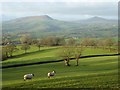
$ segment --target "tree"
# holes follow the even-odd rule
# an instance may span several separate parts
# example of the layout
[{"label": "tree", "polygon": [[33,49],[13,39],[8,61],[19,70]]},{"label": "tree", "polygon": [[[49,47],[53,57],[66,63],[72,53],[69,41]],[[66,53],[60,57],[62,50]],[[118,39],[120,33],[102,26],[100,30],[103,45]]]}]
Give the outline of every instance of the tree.
[{"label": "tree", "polygon": [[13,52],[17,51],[18,49],[15,44],[11,41],[7,43],[3,46],[2,47],[2,60],[4,60],[8,58],[8,57],[12,57],[13,56]]},{"label": "tree", "polygon": [[9,34],[3,34],[2,37],[2,45],[6,45],[7,43],[11,43],[12,42],[11,39],[12,41],[12,36]]},{"label": "tree", "polygon": [[70,58],[73,54],[73,52],[72,47],[69,47],[66,46],[62,47],[58,54],[59,54],[59,56],[63,58],[65,63],[65,65],[70,66]]},{"label": "tree", "polygon": [[105,44],[106,42],[106,46],[108,46],[108,47],[111,52],[112,47],[114,44],[115,43],[113,39],[112,38],[108,38],[108,40],[107,38]]},{"label": "tree", "polygon": [[97,46],[97,40],[96,40],[92,38],[84,38],[81,43],[82,46],[87,46],[85,47],[90,46],[96,48]]},{"label": "tree", "polygon": [[33,45],[37,46],[39,51],[40,51],[40,47],[42,46],[41,41],[40,39],[33,39],[32,42]]},{"label": "tree", "polygon": [[64,45],[65,41],[64,42],[64,38],[62,38],[54,36],[47,36],[49,37],[45,37],[41,39],[41,44],[44,45],[51,46],[55,46]]},{"label": "tree", "polygon": [[97,43],[98,43],[96,39],[92,39],[92,37],[89,41],[89,46],[94,47],[92,48],[96,48],[97,47]]},{"label": "tree", "polygon": [[30,48],[31,47],[27,44],[23,44],[21,48],[21,50],[24,50],[26,54],[27,50],[29,50]]},{"label": "tree", "polygon": [[37,39],[32,39],[32,44],[34,45],[39,41]]},{"label": "tree", "polygon": [[65,41],[64,38],[60,37],[55,37],[53,38],[54,42],[55,47],[56,46],[65,45]]},{"label": "tree", "polygon": [[13,55],[13,52],[17,51],[19,49],[15,47],[17,46],[13,43],[9,43],[5,46],[6,50],[6,55],[7,57],[9,53],[10,57],[14,56]]},{"label": "tree", "polygon": [[20,39],[21,43],[24,44],[30,44],[28,45],[32,44],[32,39],[30,35],[23,35]]},{"label": "tree", "polygon": [[67,42],[67,45],[72,46],[76,45],[76,40],[74,38],[70,38]]},{"label": "tree", "polygon": [[81,43],[81,45],[86,47],[89,46],[90,42],[90,39],[88,38],[84,38]]},{"label": "tree", "polygon": [[105,49],[106,43],[105,39],[101,39],[103,40],[99,40],[97,44],[97,46],[103,48],[101,49]]},{"label": "tree", "polygon": [[0,56],[1,54],[1,59],[2,61],[7,59],[8,57],[8,55],[5,47],[3,46],[1,50],[0,48],[0,54],[1,52]]},{"label": "tree", "polygon": [[53,36],[49,36],[44,38],[41,40],[41,43],[44,45],[50,46],[53,46],[55,42],[54,43],[54,39]]},{"label": "tree", "polygon": [[80,56],[81,56],[84,49],[83,46],[75,46],[74,50],[74,54],[76,59],[76,66],[80,65],[79,64],[79,62]]},{"label": "tree", "polygon": [[65,39],[61,37],[62,38],[59,38],[58,46],[59,44],[61,46],[66,44]]},{"label": "tree", "polygon": [[41,43],[41,40],[37,40],[36,45],[39,49],[40,52]]}]

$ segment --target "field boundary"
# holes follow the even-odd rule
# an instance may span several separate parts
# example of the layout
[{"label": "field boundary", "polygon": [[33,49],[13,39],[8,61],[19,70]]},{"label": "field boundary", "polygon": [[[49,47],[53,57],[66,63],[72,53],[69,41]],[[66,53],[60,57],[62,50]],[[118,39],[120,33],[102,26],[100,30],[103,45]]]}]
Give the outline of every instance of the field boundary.
[{"label": "field boundary", "polygon": [[[5,66],[0,67],[0,69],[3,68],[1,69],[10,68],[16,67],[27,66],[32,65],[41,64],[52,63],[64,61],[63,59],[59,60],[52,60],[46,61],[36,62],[23,64],[18,64]],[[101,55],[94,55],[82,56],[79,58],[88,58],[97,57],[110,56],[116,56],[120,55],[120,54],[105,54]],[[70,58],[70,60],[76,59],[74,58]]]}]

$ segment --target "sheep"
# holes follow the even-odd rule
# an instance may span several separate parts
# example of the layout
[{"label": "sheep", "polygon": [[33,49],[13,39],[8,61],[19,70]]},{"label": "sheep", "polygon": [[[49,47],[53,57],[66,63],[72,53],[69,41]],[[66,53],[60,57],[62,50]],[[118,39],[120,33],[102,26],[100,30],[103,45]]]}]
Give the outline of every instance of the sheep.
[{"label": "sheep", "polygon": [[48,78],[52,77],[53,75],[54,77],[56,72],[54,71],[48,73]]},{"label": "sheep", "polygon": [[33,74],[25,74],[24,77],[24,81],[28,79],[33,79],[31,78],[35,75]]}]

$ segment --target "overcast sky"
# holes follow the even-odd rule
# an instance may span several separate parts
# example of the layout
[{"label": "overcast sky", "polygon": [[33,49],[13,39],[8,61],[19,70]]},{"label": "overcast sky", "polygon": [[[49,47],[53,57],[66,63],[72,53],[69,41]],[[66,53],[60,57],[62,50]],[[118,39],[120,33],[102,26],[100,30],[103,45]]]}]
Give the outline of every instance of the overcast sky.
[{"label": "overcast sky", "polygon": [[[68,0],[61,0],[61,2],[56,0],[48,1],[50,2],[43,0],[45,1],[38,2],[31,0],[30,1],[32,2],[2,2],[2,4],[0,12],[2,15],[3,20],[7,20],[22,17],[31,16],[48,15],[53,18],[60,20],[70,21],[74,20],[78,20],[85,19],[95,16],[100,16],[104,18],[113,19],[117,19],[118,15],[118,4],[117,0],[85,0]],[[3,0],[5,1],[7,0]]]}]

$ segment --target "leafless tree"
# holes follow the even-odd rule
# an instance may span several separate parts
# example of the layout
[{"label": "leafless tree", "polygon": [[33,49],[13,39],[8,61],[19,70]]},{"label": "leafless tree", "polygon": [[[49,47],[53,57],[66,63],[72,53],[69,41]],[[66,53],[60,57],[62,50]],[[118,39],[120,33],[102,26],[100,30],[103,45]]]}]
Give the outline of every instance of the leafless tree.
[{"label": "leafless tree", "polygon": [[37,40],[36,45],[39,49],[40,52],[41,44],[41,40],[39,40],[41,39]]},{"label": "leafless tree", "polygon": [[14,43],[9,43],[6,45],[6,49],[8,53],[10,56],[11,58],[13,56],[13,52],[17,51],[18,49]]},{"label": "leafless tree", "polygon": [[76,61],[76,66],[80,65],[79,64],[79,60],[83,52],[84,48],[83,46],[75,46],[74,49],[74,54]]},{"label": "leafless tree", "polygon": [[58,52],[59,56],[63,58],[65,63],[65,65],[70,66],[70,58],[73,54],[73,48],[67,46],[63,46],[59,52],[59,54]]},{"label": "leafless tree", "polygon": [[22,50],[26,51],[24,52],[26,53],[28,49],[29,51],[30,47],[28,44],[22,44],[21,49]]},{"label": "leafless tree", "polygon": [[112,47],[115,43],[114,39],[110,38],[106,39],[106,43],[105,41],[107,47],[108,47],[111,52],[112,48]]},{"label": "leafless tree", "polygon": [[67,42],[67,45],[72,46],[76,45],[76,40],[74,38],[70,38]]},{"label": "leafless tree", "polygon": [[28,45],[32,44],[32,39],[30,35],[23,35],[20,39],[21,43],[24,44],[30,44]]}]

